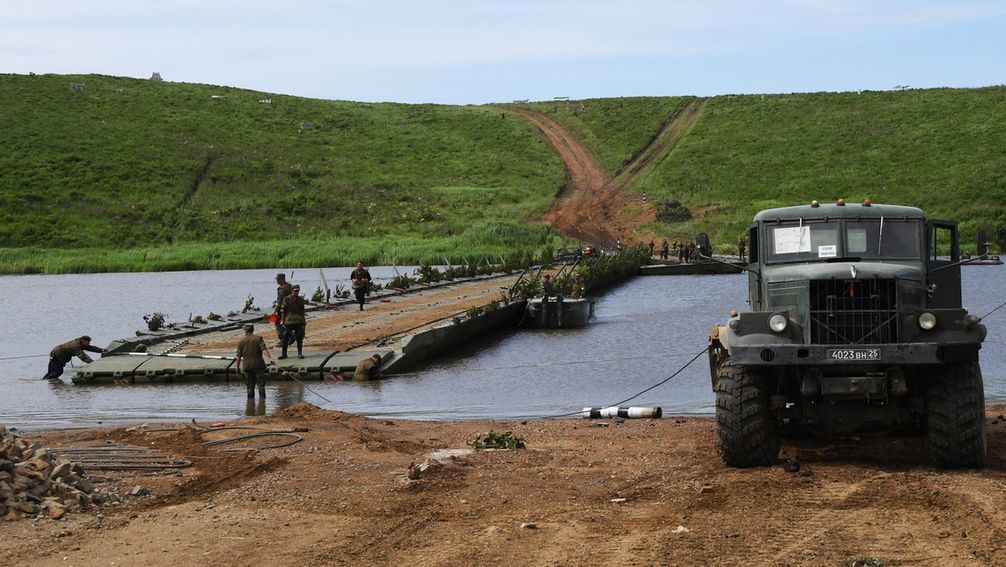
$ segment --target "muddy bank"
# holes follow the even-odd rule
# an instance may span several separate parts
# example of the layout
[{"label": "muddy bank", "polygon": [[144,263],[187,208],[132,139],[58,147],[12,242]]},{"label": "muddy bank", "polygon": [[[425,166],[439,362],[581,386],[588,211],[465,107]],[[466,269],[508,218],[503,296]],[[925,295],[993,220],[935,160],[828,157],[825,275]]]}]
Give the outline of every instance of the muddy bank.
[{"label": "muddy bank", "polygon": [[[178,431],[154,432],[121,429],[55,432],[29,437],[48,445],[126,443],[162,449],[194,462],[189,468],[163,473],[107,473],[106,483],[122,492],[141,484],[151,495],[131,497],[123,505],[66,514],[61,520],[31,519],[0,524],[0,554],[7,564],[189,564],[270,565],[276,564],[547,565],[585,564],[617,556],[632,564],[696,565],[713,563],[846,565],[865,557],[925,565],[1002,564],[1006,543],[1006,436],[1003,406],[989,407],[990,467],[980,471],[945,471],[929,467],[920,438],[876,438],[827,443],[810,439],[785,445],[784,456],[798,459],[799,470],[782,466],[746,470],[726,469],[716,456],[714,424],[709,418],[610,421],[572,420],[517,422],[427,422],[373,420],[301,404],[270,417],[241,420],[240,425],[272,429],[304,429],[302,443],[258,452],[222,452],[202,444],[207,436],[180,425]],[[528,444],[524,451],[481,451],[431,461],[434,450],[467,448],[478,433],[510,431]],[[236,434],[221,430],[213,438]]]}]

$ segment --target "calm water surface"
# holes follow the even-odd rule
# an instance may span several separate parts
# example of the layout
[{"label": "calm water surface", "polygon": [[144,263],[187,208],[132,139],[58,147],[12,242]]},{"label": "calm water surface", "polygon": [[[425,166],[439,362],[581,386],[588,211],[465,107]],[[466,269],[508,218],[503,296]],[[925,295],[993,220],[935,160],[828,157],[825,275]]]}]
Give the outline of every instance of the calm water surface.
[{"label": "calm water surface", "polygon": [[[710,325],[725,321],[730,308],[745,309],[746,278],[740,275],[708,276],[640,277],[610,290],[597,300],[596,319],[586,328],[575,330],[522,330],[484,338],[416,373],[371,383],[310,383],[310,387],[335,402],[325,402],[295,382],[270,383],[265,408],[247,408],[243,383],[75,387],[69,381],[69,365],[62,384],[41,381],[51,347],[82,334],[90,334],[99,347],[144,327],[143,315],[156,311],[166,312],[170,321],[186,321],[190,314],[224,313],[240,308],[250,293],[259,305],[267,308],[275,294],[274,269],[188,272],[0,277],[0,296],[5,297],[3,336],[0,345],[0,424],[27,429],[133,424],[146,422],[230,419],[259,411],[269,412],[304,400],[323,407],[367,415],[424,419],[485,419],[547,416],[576,412],[584,407],[614,404],[664,380],[704,349]],[[633,400],[634,405],[660,405],[666,413],[712,413],[713,401],[706,361],[702,356],[673,379]],[[984,315],[1006,300],[1006,266],[963,268],[964,304],[973,314]],[[988,400],[1006,401],[1006,349],[1004,345],[1006,306],[985,320],[990,332],[981,356]],[[291,280],[310,290],[320,283],[318,269],[293,270]],[[351,267],[324,270],[330,285],[347,284]],[[369,269],[379,282],[395,276],[391,267]]]}]

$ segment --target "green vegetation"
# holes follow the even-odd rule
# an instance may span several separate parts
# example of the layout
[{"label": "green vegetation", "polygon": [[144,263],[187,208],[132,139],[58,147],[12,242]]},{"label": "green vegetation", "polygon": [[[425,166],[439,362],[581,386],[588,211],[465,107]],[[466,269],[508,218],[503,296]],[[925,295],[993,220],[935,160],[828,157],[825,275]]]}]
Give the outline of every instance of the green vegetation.
[{"label": "green vegetation", "polygon": [[522,438],[516,437],[511,431],[503,432],[490,431],[483,434],[478,434],[475,440],[472,441],[472,446],[478,449],[522,449],[526,448],[526,443]]},{"label": "green vegetation", "polygon": [[[493,107],[353,103],[305,99],[224,87],[93,76],[0,76],[0,273],[127,271],[352,265],[358,259],[370,264],[441,263],[445,256],[468,265],[517,253],[538,255],[568,242],[539,221],[565,182],[563,163],[530,125]],[[965,247],[973,249],[975,229],[983,227],[1000,250],[1006,240],[1006,87],[879,92],[722,96],[710,99],[698,120],[666,159],[658,159],[628,190],[647,194],[658,219],[642,229],[670,239],[693,239],[698,232],[707,232],[719,251],[732,250],[755,212],[764,208],[843,198],[920,206],[932,216],[961,220]],[[694,97],[638,97],[529,104],[565,123],[613,174],[640,152],[672,115]]]},{"label": "green vegetation", "polygon": [[883,92],[800,94],[764,96],[724,96],[711,99],[697,123],[672,154],[632,188],[639,193],[645,191],[656,206],[677,200],[695,214],[693,220],[681,224],[657,223],[651,227],[656,233],[691,239],[698,232],[707,232],[719,249],[733,250],[737,239],[757,211],[767,208],[843,198],[852,203],[869,197],[875,202],[919,206],[931,217],[960,220],[964,244],[974,249],[975,229],[985,227],[1001,249],[1006,242],[1006,155],[1001,150],[1006,142],[1006,87],[974,89],[944,89]]},{"label": "green vegetation", "polygon": [[350,265],[359,258],[369,262],[414,261],[462,255],[489,255],[524,247],[537,248],[556,236],[545,227],[526,222],[543,214],[564,182],[562,162],[527,124],[487,107],[355,103],[304,99],[215,86],[158,82],[99,76],[0,76],[0,116],[5,132],[0,139],[0,247],[5,248],[0,268],[4,272],[48,271],[147,270],[288,265]]},{"label": "green vegetation", "polygon": [[586,148],[590,150],[608,173],[614,174],[633,159],[656,135],[661,128],[679,108],[695,97],[627,97],[606,99],[587,99],[580,101],[563,101],[535,103],[528,105],[531,109],[548,114],[568,128]]}]

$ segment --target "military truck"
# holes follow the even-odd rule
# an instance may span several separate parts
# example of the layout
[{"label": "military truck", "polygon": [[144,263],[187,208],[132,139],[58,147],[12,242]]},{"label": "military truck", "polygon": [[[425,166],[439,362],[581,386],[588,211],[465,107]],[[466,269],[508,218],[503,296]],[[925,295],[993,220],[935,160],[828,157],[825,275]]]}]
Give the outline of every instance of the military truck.
[{"label": "military truck", "polygon": [[777,462],[782,436],[793,433],[838,436],[881,431],[912,430],[925,433],[933,461],[945,467],[983,467],[987,450],[983,383],[978,354],[987,331],[980,319],[961,307],[959,231],[955,222],[928,219],[919,208],[871,203],[846,204],[841,200],[833,204],[812,204],[765,210],[757,214],[749,230],[750,256],[748,266],[750,312],[731,312],[728,323],[711,328],[708,355],[715,394],[719,452],[726,465],[740,467],[768,465]]}]

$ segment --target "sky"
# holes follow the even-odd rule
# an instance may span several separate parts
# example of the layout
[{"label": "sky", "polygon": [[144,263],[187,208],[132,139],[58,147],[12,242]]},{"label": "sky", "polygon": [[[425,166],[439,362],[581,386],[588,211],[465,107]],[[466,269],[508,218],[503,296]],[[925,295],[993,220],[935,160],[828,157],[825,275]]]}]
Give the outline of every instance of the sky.
[{"label": "sky", "polygon": [[156,72],[169,81],[222,85],[314,98],[377,102],[473,104],[529,99],[661,96],[875,90],[898,88],[975,87],[1006,84],[1006,0],[664,0],[536,0],[403,1],[399,0],[33,0],[0,6],[0,73],[101,74],[145,78]]}]

